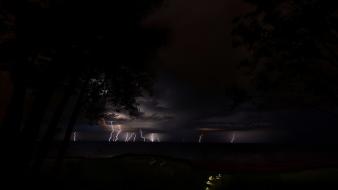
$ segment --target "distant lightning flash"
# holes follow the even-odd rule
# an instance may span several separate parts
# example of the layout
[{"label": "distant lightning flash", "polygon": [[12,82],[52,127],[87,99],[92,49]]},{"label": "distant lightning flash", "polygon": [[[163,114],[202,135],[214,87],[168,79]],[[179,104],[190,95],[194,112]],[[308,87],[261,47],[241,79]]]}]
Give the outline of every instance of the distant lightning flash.
[{"label": "distant lightning flash", "polygon": [[203,138],[203,134],[202,133],[199,137],[199,143],[201,143]]},{"label": "distant lightning flash", "polygon": [[108,140],[110,143],[113,137],[114,131],[115,133],[114,127],[115,126],[111,125],[111,132]]},{"label": "distant lightning flash", "polygon": [[131,134],[130,132],[129,138],[128,136],[127,142],[131,141],[132,137],[133,139],[133,141],[134,143],[136,139],[136,135],[133,131]]},{"label": "distant lightning flash", "polygon": [[143,142],[146,142],[146,139],[143,135],[142,129],[140,129],[139,133],[140,131],[140,136],[143,140]]},{"label": "distant lightning flash", "polygon": [[129,137],[128,141],[130,141],[133,137],[133,142],[135,142],[136,138],[136,134],[133,132],[132,132]]},{"label": "distant lightning flash", "polygon": [[160,142],[160,138],[159,138],[158,134],[155,133],[151,133],[150,136],[150,141],[153,142]]},{"label": "distant lightning flash", "polygon": [[115,142],[117,142],[119,140],[119,136],[122,131],[121,126],[119,125],[117,126],[118,128],[114,141]]},{"label": "distant lightning flash", "polygon": [[229,141],[233,144],[235,142],[236,138],[236,134],[235,131],[232,135],[231,141]]},{"label": "distant lightning flash", "polygon": [[136,142],[136,137],[137,137],[136,133],[133,133],[134,136],[133,141],[134,142]]},{"label": "distant lightning flash", "polygon": [[111,131],[108,141],[111,142],[111,139],[112,141],[114,131]]},{"label": "distant lightning flash", "polygon": [[126,133],[125,142],[129,142],[130,139],[129,132]]},{"label": "distant lightning flash", "polygon": [[75,132],[73,132],[73,142],[76,142],[77,140],[77,133]]},{"label": "distant lightning flash", "polygon": [[136,135],[133,131],[132,133],[127,132],[125,140],[125,142],[130,142],[133,137],[133,142],[137,141],[136,140]]}]

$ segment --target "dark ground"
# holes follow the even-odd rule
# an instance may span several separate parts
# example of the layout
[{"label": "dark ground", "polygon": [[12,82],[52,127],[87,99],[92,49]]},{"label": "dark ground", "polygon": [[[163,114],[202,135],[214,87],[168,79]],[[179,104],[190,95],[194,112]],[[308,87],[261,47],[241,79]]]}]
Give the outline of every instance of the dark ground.
[{"label": "dark ground", "polygon": [[[338,151],[334,146],[314,145],[231,145],[209,144],[121,144],[96,143],[76,143],[71,146],[68,157],[57,175],[49,170],[54,162],[52,154],[45,167],[42,176],[30,181],[34,187],[48,188],[97,189],[206,189],[284,189],[288,188],[307,189],[338,189]],[[93,157],[89,155],[98,155]],[[214,177],[209,179],[210,175]]]}]

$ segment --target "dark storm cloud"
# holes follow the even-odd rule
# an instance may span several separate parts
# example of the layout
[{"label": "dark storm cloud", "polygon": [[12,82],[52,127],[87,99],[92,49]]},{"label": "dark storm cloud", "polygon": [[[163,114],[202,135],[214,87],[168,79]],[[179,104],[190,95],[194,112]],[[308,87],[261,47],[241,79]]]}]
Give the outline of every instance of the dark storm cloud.
[{"label": "dark storm cloud", "polygon": [[145,115],[138,118],[138,120],[147,121],[169,121],[175,118],[173,117],[175,116],[169,115],[164,115],[159,113],[155,113],[151,115]]},{"label": "dark storm cloud", "polygon": [[[160,70],[160,77],[155,88],[155,97],[151,100],[141,102],[144,113],[150,113],[167,114],[171,115],[172,118],[157,124],[159,128],[164,128],[184,130],[195,130],[203,124],[197,121],[205,119],[214,116],[226,116],[232,114],[233,102],[227,95],[226,89],[233,86],[237,83],[237,78],[235,66],[239,61],[238,53],[232,48],[231,32],[233,18],[243,13],[249,9],[247,5],[238,1],[231,1],[217,0],[209,2],[201,0],[189,0],[185,1],[175,0],[168,0],[163,6],[147,18],[143,23],[147,26],[163,27],[169,30],[169,41],[166,47],[162,48],[159,53],[160,60],[157,63]],[[210,124],[204,123],[204,127]]]},{"label": "dark storm cloud", "polygon": [[[243,56],[243,52],[233,49],[231,33],[233,19],[253,8],[241,1],[231,0],[216,0],[212,1],[196,0],[168,0],[164,6],[147,19],[144,23],[170,28],[170,40],[167,46],[160,50],[160,64],[162,69],[171,76],[159,82],[157,86],[159,93],[157,97],[167,104],[168,112],[173,113],[173,120],[161,123],[162,127],[176,128],[180,130],[195,130],[201,127],[206,128],[219,128],[225,130],[251,130],[262,129],[266,131],[271,130],[287,132],[289,136],[284,140],[299,138],[303,139],[315,137],[323,140],[336,128],[331,126],[338,123],[332,117],[327,119],[327,113],[312,111],[271,110],[263,112],[249,104],[243,104],[232,111],[232,103],[226,92],[227,88],[237,84],[247,88],[242,76],[237,72],[237,65]],[[327,126],[321,128],[321,124]],[[321,133],[321,138],[317,135]]]},{"label": "dark storm cloud", "polygon": [[281,139],[285,142],[294,141],[321,142],[334,140],[338,120],[324,112],[314,111],[271,110],[267,111],[258,110],[253,104],[247,102],[234,108],[234,102],[227,94],[227,88],[240,84],[245,85],[238,74],[236,67],[242,57],[241,53],[232,48],[231,30],[233,18],[252,8],[238,0],[215,0],[211,1],[199,0],[167,0],[165,4],[142,22],[145,26],[160,27],[170,30],[168,44],[159,51],[159,59],[154,63],[159,72],[154,91],[154,96],[141,98],[139,100],[142,117],[126,122],[129,127],[136,129],[140,128],[155,132],[166,132],[177,135],[191,134],[198,135],[201,129],[212,130],[218,130],[226,133],[225,136],[229,139],[234,132],[240,132],[237,138],[242,138],[239,142],[275,142]]},{"label": "dark storm cloud", "polygon": [[193,125],[195,121],[219,114],[224,116],[231,113],[230,108],[233,104],[231,100],[222,96],[211,95],[211,94],[202,92],[173,78],[167,77],[161,77],[155,87],[155,92],[153,97],[142,98],[139,102],[140,104],[140,111],[143,112],[143,116],[137,120],[140,122],[144,122],[146,117],[146,121],[156,123],[156,127],[171,130],[177,129],[182,130],[196,130],[197,125]]},{"label": "dark storm cloud", "polygon": [[160,51],[161,63],[161,67],[173,72],[182,79],[186,80],[199,87],[204,87],[210,91],[231,86],[237,83],[236,66],[241,56],[232,47],[232,41],[231,37],[232,23],[233,18],[247,11],[249,7],[240,1],[226,0],[216,0],[212,1],[196,0],[189,0],[185,1],[175,0],[168,0],[166,4],[144,22],[150,25],[162,25],[170,30],[170,40],[167,46]]},{"label": "dark storm cloud", "polygon": [[[207,130],[223,132],[244,131],[242,137],[251,139],[242,139],[244,143],[253,140],[259,142],[269,139],[268,141],[287,142],[293,141],[298,142],[329,142],[335,140],[334,135],[337,131],[335,126],[338,124],[338,120],[334,116],[322,111],[304,110],[274,110],[264,111],[257,109],[252,103],[244,103],[231,110],[232,100],[223,96],[209,95],[211,94],[201,92],[173,78],[166,77],[166,78],[159,80],[156,86],[155,96],[148,99],[143,99],[143,105],[148,114],[170,115],[165,119],[161,120],[149,117],[146,123],[141,124],[148,125],[151,123],[152,128],[179,134],[193,134],[202,130]],[[260,136],[254,136],[255,133]]]}]

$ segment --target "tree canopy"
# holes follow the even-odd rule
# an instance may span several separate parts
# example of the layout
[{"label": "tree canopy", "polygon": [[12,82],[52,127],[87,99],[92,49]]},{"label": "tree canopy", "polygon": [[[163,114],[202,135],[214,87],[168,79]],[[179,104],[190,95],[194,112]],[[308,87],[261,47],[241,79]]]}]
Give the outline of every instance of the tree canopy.
[{"label": "tree canopy", "polygon": [[279,106],[286,105],[305,106],[336,107],[338,102],[338,90],[337,86],[338,78],[338,67],[337,63],[338,39],[337,33],[338,25],[338,3],[334,1],[306,0],[305,1],[287,0],[270,1],[254,0],[245,0],[256,8],[252,11],[234,19],[233,37],[234,41],[233,45],[244,49],[246,55],[242,62],[240,67],[246,75],[250,83],[254,90],[254,94],[266,100],[271,100]]},{"label": "tree canopy", "polygon": [[[49,91],[66,87],[74,92],[80,92],[81,88],[85,88],[84,101],[89,112],[92,108],[99,105],[103,106],[108,103],[117,109],[129,111],[132,115],[137,113],[137,105],[134,97],[140,96],[147,91],[151,91],[151,86],[153,75],[147,64],[156,53],[156,48],[162,44],[165,37],[161,31],[150,29],[146,29],[141,26],[141,20],[161,1],[155,0],[146,2],[136,1],[116,1],[112,2],[87,0],[81,1],[28,0],[12,5],[9,1],[3,0],[2,5],[1,28],[1,36],[0,43],[2,51],[6,56],[1,57],[1,69],[10,72],[16,89],[20,86],[26,89],[32,89],[34,97],[37,93]],[[43,96],[48,96],[46,92]],[[17,40],[16,35],[20,36]]]}]

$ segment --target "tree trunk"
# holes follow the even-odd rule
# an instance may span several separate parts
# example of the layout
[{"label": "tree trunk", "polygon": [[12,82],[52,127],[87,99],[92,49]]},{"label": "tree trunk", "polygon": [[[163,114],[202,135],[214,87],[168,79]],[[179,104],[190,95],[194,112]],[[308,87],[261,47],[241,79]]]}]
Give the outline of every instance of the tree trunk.
[{"label": "tree trunk", "polygon": [[72,133],[74,130],[79,114],[80,115],[82,107],[84,102],[83,100],[85,96],[86,89],[88,82],[89,81],[85,81],[85,82],[81,89],[79,93],[79,96],[76,103],[73,111],[70,117],[69,123],[68,123],[65,134],[63,142],[62,141],[61,146],[58,154],[56,159],[55,170],[58,171],[61,167],[63,163],[63,160],[65,156],[70,143],[70,140]]},{"label": "tree trunk", "polygon": [[48,103],[49,105],[51,99],[52,93],[53,92],[51,88],[46,88],[48,89],[43,89],[39,92],[35,98],[33,105],[32,110],[30,110],[30,114],[26,124],[23,129],[21,135],[20,141],[23,142],[21,146],[22,149],[20,157],[25,159],[24,160],[22,164],[26,164],[23,168],[27,168],[30,173],[32,159],[34,154],[36,150],[37,140],[41,127],[42,124],[45,117],[45,114],[48,109]]},{"label": "tree trunk", "polygon": [[39,145],[35,159],[33,165],[33,171],[38,174],[40,173],[40,170],[43,165],[44,160],[47,155],[48,155],[50,147],[55,137],[58,124],[59,124],[65,109],[70,99],[72,93],[72,89],[68,86],[65,90],[65,94],[63,95],[62,99],[59,103],[51,120],[45,135]]},{"label": "tree trunk", "polygon": [[22,139],[26,140],[27,141],[34,141],[37,139],[45,114],[48,109],[48,105],[50,102],[52,95],[53,90],[50,88],[40,89],[39,91],[34,99],[33,103],[32,110],[30,110],[30,114],[28,118],[27,122],[22,131]]},{"label": "tree trunk", "polygon": [[12,138],[16,138],[19,136],[19,132],[20,130],[23,117],[25,99],[25,95],[26,89],[24,84],[21,78],[17,76],[13,76],[15,77],[12,77],[13,83],[13,90],[11,99],[6,112],[5,117],[3,121],[3,125],[1,131],[1,136],[3,140],[9,140]]},{"label": "tree trunk", "polygon": [[5,117],[2,124],[0,133],[1,137],[1,145],[0,145],[2,153],[1,159],[1,169],[0,174],[4,177],[3,181],[6,182],[12,180],[16,178],[18,173],[22,172],[20,165],[22,160],[19,156],[20,154],[21,143],[17,140],[19,136],[20,129],[23,117],[24,108],[25,100],[25,95],[26,89],[24,84],[20,77],[14,76],[14,78],[12,74],[13,85],[13,89],[11,98],[5,114]]}]

